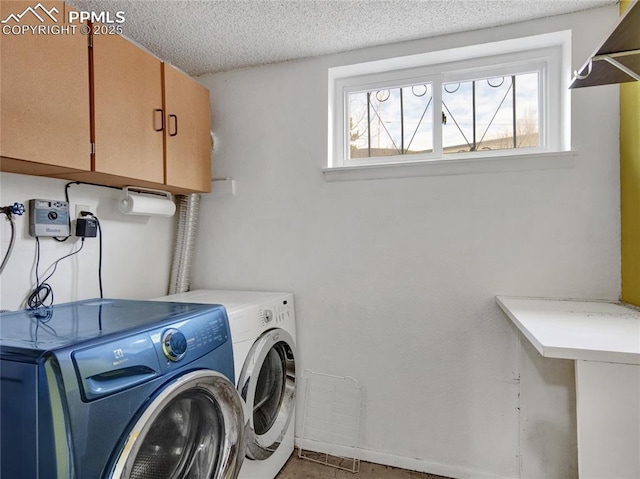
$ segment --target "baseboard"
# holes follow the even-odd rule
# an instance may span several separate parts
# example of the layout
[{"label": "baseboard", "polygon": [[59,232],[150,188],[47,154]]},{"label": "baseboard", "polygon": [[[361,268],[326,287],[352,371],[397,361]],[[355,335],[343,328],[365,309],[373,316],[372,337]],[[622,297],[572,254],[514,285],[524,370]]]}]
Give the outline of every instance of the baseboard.
[{"label": "baseboard", "polygon": [[357,458],[364,461],[421,472],[444,476],[456,479],[518,479],[518,476],[511,476],[499,475],[462,467],[442,464],[370,450],[314,441],[297,437],[295,439],[295,446],[298,448],[350,458]]}]

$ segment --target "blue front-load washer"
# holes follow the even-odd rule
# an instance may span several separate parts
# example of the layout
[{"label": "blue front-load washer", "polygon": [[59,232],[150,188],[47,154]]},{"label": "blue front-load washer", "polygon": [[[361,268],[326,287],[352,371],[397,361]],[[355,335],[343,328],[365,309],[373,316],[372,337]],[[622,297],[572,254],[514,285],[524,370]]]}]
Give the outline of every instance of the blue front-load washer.
[{"label": "blue front-load washer", "polygon": [[0,477],[14,479],[65,479],[150,478],[200,479],[236,477],[244,456],[244,425],[243,404],[234,387],[233,353],[226,312],[223,306],[167,302],[97,299],[57,305],[47,310],[0,313]]}]

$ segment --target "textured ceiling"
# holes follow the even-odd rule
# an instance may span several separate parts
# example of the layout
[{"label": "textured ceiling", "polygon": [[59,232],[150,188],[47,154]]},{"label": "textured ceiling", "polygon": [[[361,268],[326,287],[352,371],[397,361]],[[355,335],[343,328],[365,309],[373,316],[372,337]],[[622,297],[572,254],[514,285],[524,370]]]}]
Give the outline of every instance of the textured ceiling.
[{"label": "textured ceiling", "polygon": [[192,75],[223,71],[332,53],[372,46],[496,26],[614,4],[617,0],[68,0],[74,7],[86,11],[124,12],[126,20],[123,26],[124,34],[160,57]]}]

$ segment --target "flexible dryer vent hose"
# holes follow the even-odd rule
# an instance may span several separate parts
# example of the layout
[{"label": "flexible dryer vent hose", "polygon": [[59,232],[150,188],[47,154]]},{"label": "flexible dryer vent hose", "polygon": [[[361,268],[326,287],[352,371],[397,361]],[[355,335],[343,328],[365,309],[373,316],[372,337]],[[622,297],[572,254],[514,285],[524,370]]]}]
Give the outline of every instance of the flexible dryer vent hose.
[{"label": "flexible dryer vent hose", "polygon": [[200,199],[200,195],[196,194],[182,195],[177,196],[178,204],[178,219],[176,241],[169,288],[168,294],[182,293],[189,290],[191,278],[191,269],[193,258],[198,222],[198,218]]}]

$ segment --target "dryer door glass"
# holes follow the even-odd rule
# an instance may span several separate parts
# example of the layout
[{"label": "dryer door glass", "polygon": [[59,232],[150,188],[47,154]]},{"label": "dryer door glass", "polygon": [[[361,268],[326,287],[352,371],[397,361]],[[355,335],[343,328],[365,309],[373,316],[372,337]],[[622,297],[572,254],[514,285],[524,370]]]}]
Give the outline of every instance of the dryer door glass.
[{"label": "dryer door glass", "polygon": [[253,410],[253,420],[255,433],[259,435],[265,434],[273,425],[277,418],[281,406],[286,384],[285,363],[285,349],[280,343],[269,350],[260,370],[258,377],[255,394]]},{"label": "dryer door glass", "polygon": [[239,378],[239,390],[251,413],[249,422],[254,434],[247,447],[247,455],[253,459],[267,459],[278,448],[288,428],[294,413],[295,389],[295,364],[294,345],[291,337],[285,330],[276,329],[265,332],[254,344],[248,355]]},{"label": "dryer door glass", "polygon": [[183,376],[166,386],[145,410],[130,433],[110,477],[125,479],[192,479],[225,477],[233,470],[239,470],[243,455],[238,453],[242,440],[244,417],[240,398],[230,382],[223,376],[212,371],[197,371]]}]

